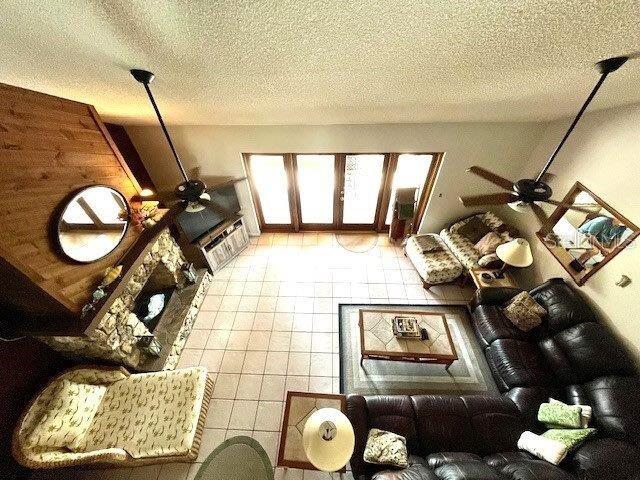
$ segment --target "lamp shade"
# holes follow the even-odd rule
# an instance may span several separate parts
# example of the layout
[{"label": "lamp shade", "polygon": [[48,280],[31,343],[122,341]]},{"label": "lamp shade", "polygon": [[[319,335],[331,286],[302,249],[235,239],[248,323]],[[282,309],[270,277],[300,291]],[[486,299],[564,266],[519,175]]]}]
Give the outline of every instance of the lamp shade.
[{"label": "lamp shade", "polygon": [[496,254],[500,260],[502,260],[506,264],[517,267],[529,267],[533,262],[533,258],[529,242],[525,239],[521,238],[517,238],[508,242],[498,246],[496,250]]},{"label": "lamp shade", "polygon": [[352,456],[355,444],[355,437],[352,425],[348,419],[341,411],[331,408],[323,408],[314,412],[306,421],[303,432],[303,446],[308,459],[319,471],[334,472],[344,467]]}]

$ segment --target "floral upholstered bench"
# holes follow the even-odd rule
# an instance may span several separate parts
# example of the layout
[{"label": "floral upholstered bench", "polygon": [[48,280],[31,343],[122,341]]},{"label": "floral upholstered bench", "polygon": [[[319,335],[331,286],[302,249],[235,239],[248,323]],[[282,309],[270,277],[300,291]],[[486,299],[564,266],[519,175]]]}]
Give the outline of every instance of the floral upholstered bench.
[{"label": "floral upholstered bench", "polygon": [[12,451],[17,461],[30,468],[52,468],[86,464],[138,465],[176,461],[192,461],[197,458],[207,410],[213,389],[213,382],[208,378],[206,369],[198,367],[169,371],[135,374],[131,374],[123,368],[83,366],[65,372],[54,379],[37,395],[21,418],[14,433]]},{"label": "floral upholstered bench", "polygon": [[463,266],[455,257],[441,238],[436,234],[426,234],[424,235],[415,235],[409,238],[405,247],[405,253],[416,269],[423,281],[424,288],[428,289],[433,285],[450,282],[456,280],[463,272]]}]

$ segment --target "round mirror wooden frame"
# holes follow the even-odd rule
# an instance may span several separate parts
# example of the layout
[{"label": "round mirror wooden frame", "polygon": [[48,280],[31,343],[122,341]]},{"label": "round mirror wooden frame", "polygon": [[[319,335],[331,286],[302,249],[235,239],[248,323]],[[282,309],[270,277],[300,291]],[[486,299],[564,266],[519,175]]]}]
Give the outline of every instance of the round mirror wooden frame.
[{"label": "round mirror wooden frame", "polygon": [[60,251],[67,258],[78,263],[92,263],[105,257],[115,250],[124,238],[129,225],[130,209],[125,197],[118,191],[111,187],[104,185],[92,185],[83,188],[71,194],[60,206],[56,224],[53,229],[55,240]]}]

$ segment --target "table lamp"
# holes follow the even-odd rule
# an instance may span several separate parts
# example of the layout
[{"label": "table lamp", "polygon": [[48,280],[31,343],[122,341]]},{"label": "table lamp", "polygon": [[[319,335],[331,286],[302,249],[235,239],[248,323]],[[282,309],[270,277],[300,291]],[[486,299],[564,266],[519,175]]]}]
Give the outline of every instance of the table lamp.
[{"label": "table lamp", "polygon": [[353,428],[347,417],[339,410],[332,408],[323,408],[314,412],[306,421],[303,432],[303,447],[308,459],[318,470],[326,472],[335,472],[343,468],[352,456],[355,444],[355,437]]},{"label": "table lamp", "polygon": [[507,265],[521,268],[530,266],[533,262],[533,258],[529,242],[525,239],[521,238],[517,238],[508,242],[498,246],[496,250],[496,254],[500,260],[504,261],[504,264],[498,273],[498,277],[502,276]]}]

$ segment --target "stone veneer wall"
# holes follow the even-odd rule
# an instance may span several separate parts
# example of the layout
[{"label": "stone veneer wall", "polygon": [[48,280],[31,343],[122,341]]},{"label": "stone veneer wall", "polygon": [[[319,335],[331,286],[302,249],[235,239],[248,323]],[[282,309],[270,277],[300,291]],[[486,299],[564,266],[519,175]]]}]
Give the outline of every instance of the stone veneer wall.
[{"label": "stone veneer wall", "polygon": [[85,336],[62,336],[40,337],[39,339],[58,351],[77,357],[86,357],[117,362],[134,368],[145,361],[146,357],[137,345],[138,337],[151,334],[147,328],[131,310],[138,295],[157,267],[166,269],[180,289],[184,284],[184,277],[180,268],[186,261],[180,248],[166,229],[160,235],[132,276],[121,295],[115,299],[97,327]]}]

